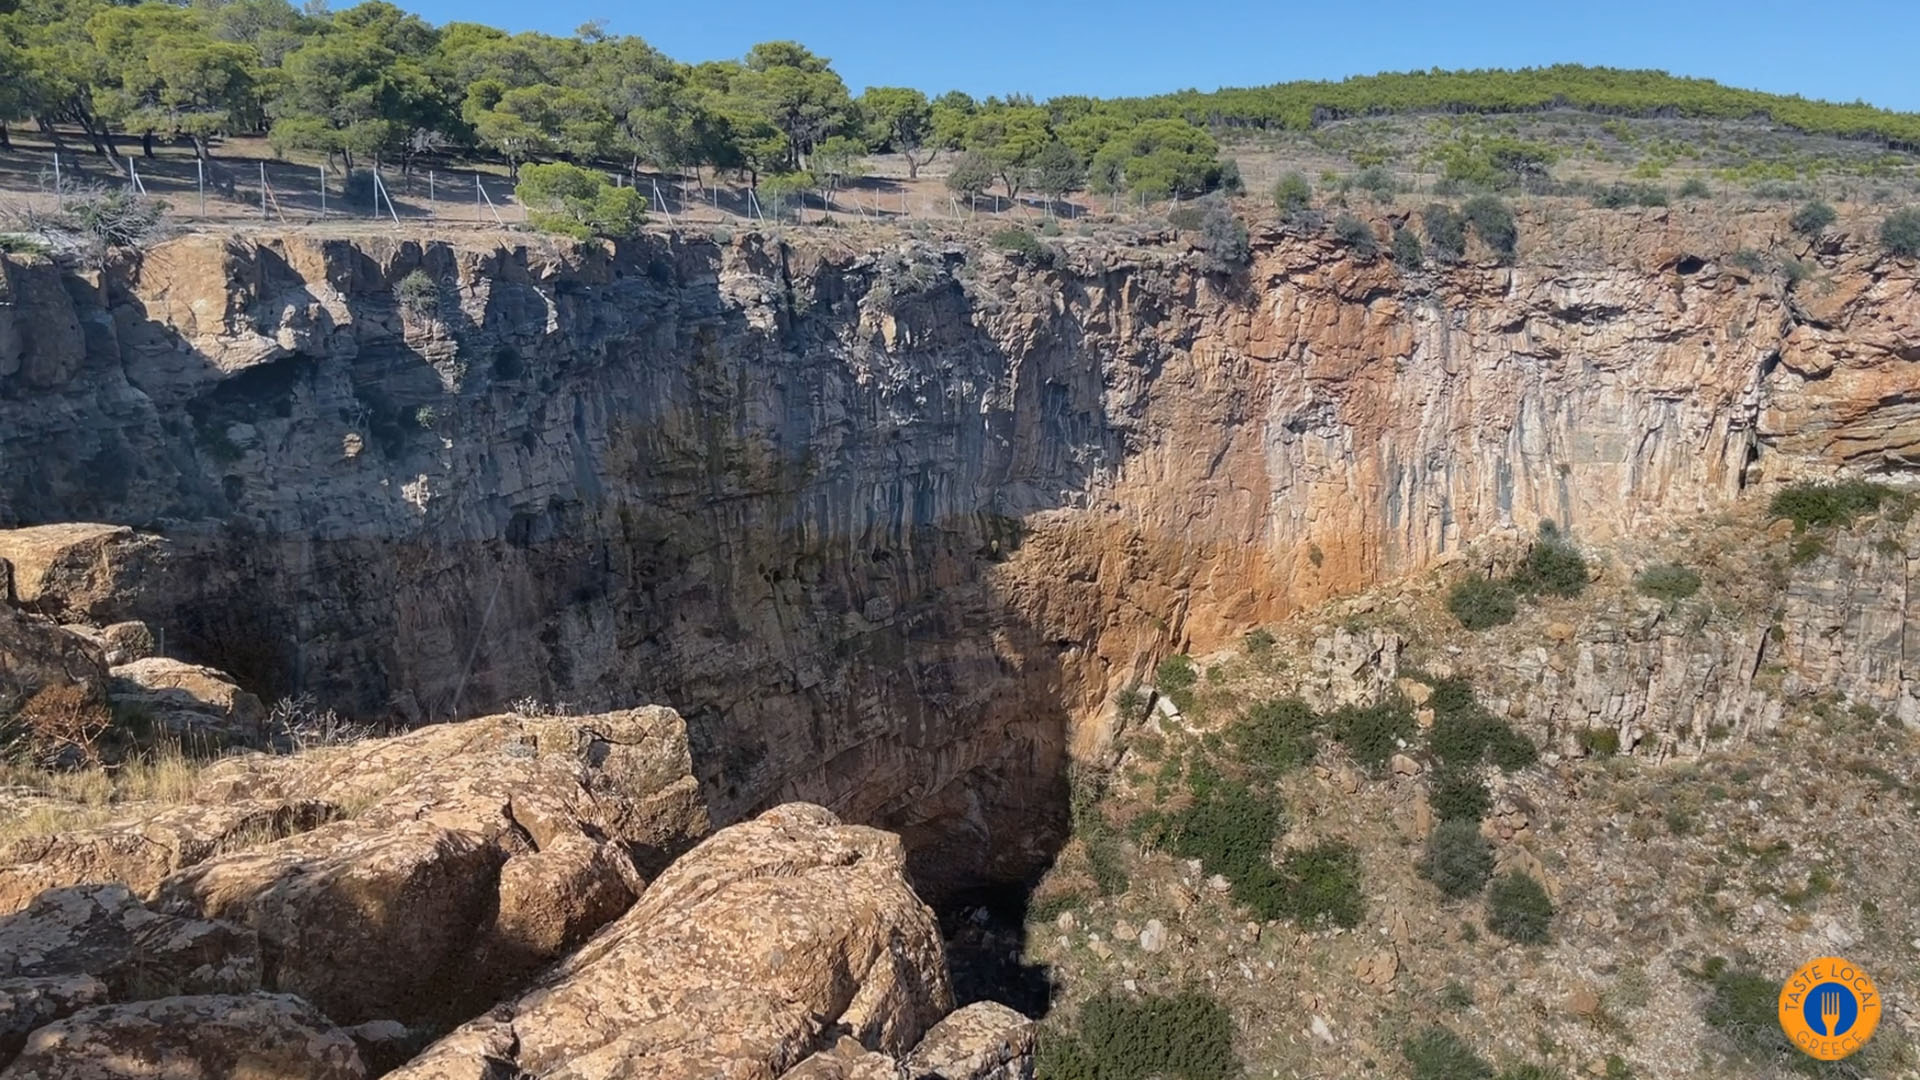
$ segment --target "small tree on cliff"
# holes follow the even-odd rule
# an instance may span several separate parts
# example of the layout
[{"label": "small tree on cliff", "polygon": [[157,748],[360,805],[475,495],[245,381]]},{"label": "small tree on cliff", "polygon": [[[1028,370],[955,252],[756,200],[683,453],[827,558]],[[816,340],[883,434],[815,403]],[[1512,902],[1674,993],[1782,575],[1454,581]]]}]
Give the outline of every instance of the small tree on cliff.
[{"label": "small tree on cliff", "polygon": [[613,238],[630,237],[638,232],[645,219],[646,199],[632,188],[616,188],[599,173],[563,163],[526,166],[521,172],[521,180],[515,189],[515,196],[528,210],[528,221],[538,229],[583,239],[596,235]]}]

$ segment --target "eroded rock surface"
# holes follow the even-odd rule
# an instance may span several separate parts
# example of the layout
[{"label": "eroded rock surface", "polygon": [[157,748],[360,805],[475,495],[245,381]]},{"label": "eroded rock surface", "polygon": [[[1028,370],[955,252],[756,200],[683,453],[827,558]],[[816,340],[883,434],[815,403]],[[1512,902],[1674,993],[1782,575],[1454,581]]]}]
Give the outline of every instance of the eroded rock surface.
[{"label": "eroded rock surface", "polygon": [[387,1019],[446,1022],[472,1015],[626,909],[651,875],[706,832],[705,810],[689,771],[684,725],[672,710],[651,707],[595,717],[534,719],[504,716],[280,759],[257,756],[215,766],[202,782],[206,797],[308,797],[348,808],[367,803],[354,816],[253,850],[211,857],[166,879],[154,890],[158,907],[244,924],[258,932],[277,958],[272,988],[302,994],[342,1025]]},{"label": "eroded rock surface", "polygon": [[266,710],[256,696],[236,686],[227,674],[208,667],[160,657],[146,657],[110,668],[110,695],[121,710],[137,710],[163,731],[184,740],[188,745],[258,745],[265,735]]},{"label": "eroded rock surface", "polygon": [[[819,807],[793,803],[722,830],[670,867],[631,910],[543,978],[535,990],[452,1033],[394,1075],[409,1080],[480,1080],[502,1069],[585,1080],[646,1076],[663,1080],[773,1080],[844,1036],[885,1059],[903,1059],[953,1004],[936,919],[907,884],[905,852],[896,836],[848,824]],[[866,1076],[860,1070],[826,1075]]]},{"label": "eroded rock surface", "polygon": [[0,1071],[0,1080],[306,1080],[364,1080],[368,1075],[351,1040],[306,1003],[291,995],[256,994],[177,997],[89,1008],[35,1030],[14,1062]]}]

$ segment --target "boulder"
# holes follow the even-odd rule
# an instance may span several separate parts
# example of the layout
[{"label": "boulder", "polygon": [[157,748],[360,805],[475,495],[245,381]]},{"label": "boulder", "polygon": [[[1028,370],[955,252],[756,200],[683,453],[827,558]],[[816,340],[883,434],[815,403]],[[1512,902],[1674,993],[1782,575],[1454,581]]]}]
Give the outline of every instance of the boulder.
[{"label": "boulder", "polygon": [[163,882],[156,901],[162,910],[201,914],[246,925],[269,944],[278,958],[271,988],[301,995],[345,1025],[387,1018],[410,1020],[467,1001],[466,982],[486,982],[483,974],[466,969],[469,950],[483,931],[502,858],[501,851],[478,834],[416,821],[391,829],[369,830],[342,820],[258,850],[210,859]]},{"label": "boulder", "polygon": [[978,1002],[956,1011],[936,1024],[905,1060],[906,1071],[911,1080],[1024,1080],[1032,1075],[1032,1059],[1035,1048],[1036,1024],[1018,1012],[996,1002]]},{"label": "boulder", "polygon": [[251,932],[225,923],[156,913],[119,885],[100,885],[52,890],[40,896],[26,909],[0,919],[0,979],[88,976],[99,981],[111,1000],[179,995],[230,993],[256,989],[260,984],[261,965],[257,940]]},{"label": "boulder", "polygon": [[[342,814],[339,806],[314,800],[243,800],[221,805],[129,806],[125,818],[99,826],[27,836],[0,844],[0,916],[21,910],[44,890],[91,883],[120,883],[144,897],[169,875],[221,852],[249,847],[316,827]],[[48,813],[58,814],[57,804],[44,804]]]},{"label": "boulder", "polygon": [[257,994],[186,996],[88,1008],[31,1032],[20,1055],[0,1073],[0,1080],[363,1080],[367,1074],[352,1040],[310,1005],[291,995]]},{"label": "boulder", "polygon": [[181,738],[187,745],[257,745],[265,735],[266,709],[255,695],[240,688],[228,675],[215,669],[162,657],[149,657],[111,667],[109,693],[118,710],[145,714],[156,727]]},{"label": "boulder", "polygon": [[74,687],[79,702],[92,709],[105,708],[108,672],[100,646],[48,620],[22,612],[0,602],[0,716],[25,706],[44,690]]},{"label": "boulder", "polygon": [[[936,919],[907,884],[904,848],[893,834],[847,825],[821,807],[792,803],[716,833],[661,874],[634,907],[517,1000],[455,1030],[393,1076],[397,1080],[474,1080],[517,1072],[595,1080],[642,1075],[657,1080],[781,1076],[846,1036],[882,1058],[901,1059],[951,1006],[952,996]],[[882,1065],[855,1054],[807,1065],[809,1077],[869,1077]]]},{"label": "boulder", "polygon": [[278,959],[268,988],[299,993],[342,1025],[392,1019],[411,1025],[450,1025],[501,999],[631,906],[650,877],[707,832],[707,817],[691,767],[684,723],[672,710],[652,707],[590,717],[532,719],[510,716],[431,727],[397,737],[309,751],[287,759],[256,755],[219,762],[205,772],[195,798],[305,799],[358,810],[356,816],[250,850],[207,857],[162,881],[153,893],[161,910],[233,921],[256,931]]},{"label": "boulder", "polygon": [[127,601],[162,564],[166,551],[165,541],[124,526],[88,523],[61,523],[0,531],[0,557],[11,564],[15,602],[21,607],[66,620],[102,625],[124,617]]},{"label": "boulder", "polygon": [[86,1008],[108,1002],[108,989],[101,980],[87,975],[58,975],[27,978],[0,978],[0,1064],[17,1055],[27,1036],[32,1030]]},{"label": "boulder", "polygon": [[65,629],[86,639],[102,650],[106,661],[111,666],[118,666],[157,655],[157,643],[153,633],[146,623],[136,620],[129,620],[98,628],[84,624],[68,624]]},{"label": "boulder", "polygon": [[780,1080],[910,1080],[902,1064],[894,1059],[865,1049],[854,1039],[842,1037],[833,1049],[817,1052],[780,1076]]}]

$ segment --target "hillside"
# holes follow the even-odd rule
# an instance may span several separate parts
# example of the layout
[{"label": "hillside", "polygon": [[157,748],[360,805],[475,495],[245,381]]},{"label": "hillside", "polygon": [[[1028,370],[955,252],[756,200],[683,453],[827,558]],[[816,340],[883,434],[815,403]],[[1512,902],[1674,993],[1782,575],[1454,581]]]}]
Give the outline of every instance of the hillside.
[{"label": "hillside", "polygon": [[[1587,566],[1561,583],[1577,594],[1523,601],[1512,624],[1470,632],[1447,605],[1463,577],[1525,565],[1520,537],[1469,548],[1443,568],[1251,631],[1237,648],[1161,664],[1155,682],[1118,697],[1116,732],[1097,769],[1082,773],[1075,835],[1026,911],[1023,959],[1055,985],[1058,1004],[1042,1037],[1042,1076],[1081,1077],[1065,1058],[1099,1059],[1116,985],[1150,999],[1200,991],[1222,1005],[1250,1076],[1410,1076],[1423,1080],[1476,1076],[1787,1077],[1811,1071],[1778,1032],[1772,1006],[1780,982],[1808,956],[1869,956],[1888,999],[1910,1001],[1920,947],[1909,903],[1920,867],[1898,840],[1920,803],[1911,726],[1865,702],[1883,628],[1897,628],[1907,607],[1904,554],[1915,542],[1908,495],[1873,517],[1799,532],[1752,500],[1655,536],[1583,548]],[[1898,1078],[1920,1069],[1910,1037],[1884,1025],[1869,1050],[1812,1075]],[[1183,1046],[1188,1033],[1165,1025],[1134,1039]],[[1540,889],[1500,892],[1517,872]],[[1915,1024],[1910,1004],[1890,1024]]]}]

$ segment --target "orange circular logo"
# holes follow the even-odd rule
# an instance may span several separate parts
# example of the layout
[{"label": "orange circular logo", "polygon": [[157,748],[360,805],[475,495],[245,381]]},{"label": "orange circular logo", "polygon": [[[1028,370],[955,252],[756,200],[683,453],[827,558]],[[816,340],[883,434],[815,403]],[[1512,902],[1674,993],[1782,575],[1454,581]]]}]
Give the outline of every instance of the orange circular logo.
[{"label": "orange circular logo", "polygon": [[1823,1061],[1841,1060],[1861,1048],[1873,1034],[1882,1010],[1881,996],[1864,970],[1844,958],[1824,957],[1805,965],[1786,981],[1779,998],[1779,1024],[1791,1042],[1808,1055]]}]

